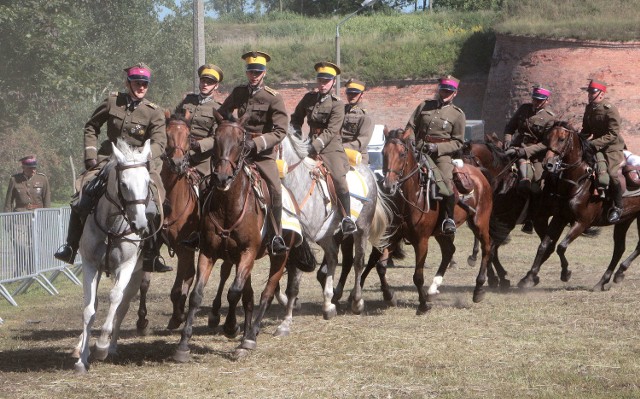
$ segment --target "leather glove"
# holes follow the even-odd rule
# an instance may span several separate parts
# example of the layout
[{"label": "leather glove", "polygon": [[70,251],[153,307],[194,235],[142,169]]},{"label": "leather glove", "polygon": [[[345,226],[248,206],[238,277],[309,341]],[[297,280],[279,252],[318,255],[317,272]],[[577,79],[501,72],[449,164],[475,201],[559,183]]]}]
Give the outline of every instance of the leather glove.
[{"label": "leather glove", "polygon": [[88,159],[84,161],[86,171],[91,169],[97,165],[97,160],[95,159]]},{"label": "leather glove", "polygon": [[190,149],[193,151],[197,152],[201,152],[200,142],[194,139],[191,139],[190,142]]},{"label": "leather glove", "polygon": [[251,139],[249,139],[245,141],[245,145],[247,149],[249,157],[250,156],[257,154],[257,148],[256,143]]},{"label": "leather glove", "polygon": [[512,147],[505,151],[505,154],[511,157],[516,158],[522,158],[526,157],[526,153],[524,149],[522,148],[516,147]]},{"label": "leather glove", "polygon": [[438,151],[438,147],[437,144],[433,143],[428,143],[426,146],[427,152],[430,154],[437,155]]}]

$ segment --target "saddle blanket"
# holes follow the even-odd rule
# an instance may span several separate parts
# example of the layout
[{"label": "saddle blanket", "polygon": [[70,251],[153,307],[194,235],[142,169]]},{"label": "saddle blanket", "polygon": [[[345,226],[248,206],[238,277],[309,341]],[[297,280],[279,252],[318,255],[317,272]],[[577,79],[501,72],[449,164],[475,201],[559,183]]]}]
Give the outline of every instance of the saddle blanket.
[{"label": "saddle blanket", "polygon": [[[295,240],[294,246],[298,246],[303,242],[302,227],[296,213],[296,209],[289,190],[282,186],[282,201],[283,211],[281,217],[281,224],[283,231],[286,230],[292,231],[295,235],[296,239]],[[271,223],[270,216],[267,216],[264,220],[261,232],[263,239],[266,235],[269,227],[269,223]]]},{"label": "saddle blanket", "polygon": [[[350,217],[355,222],[358,218],[366,200],[368,201],[367,197],[369,189],[362,175],[356,170],[350,170],[346,176],[351,198],[350,205]],[[326,181],[324,179],[320,181],[321,183],[321,187],[326,198],[329,198],[329,193]],[[331,212],[333,204],[327,201],[326,208],[327,215]]]}]

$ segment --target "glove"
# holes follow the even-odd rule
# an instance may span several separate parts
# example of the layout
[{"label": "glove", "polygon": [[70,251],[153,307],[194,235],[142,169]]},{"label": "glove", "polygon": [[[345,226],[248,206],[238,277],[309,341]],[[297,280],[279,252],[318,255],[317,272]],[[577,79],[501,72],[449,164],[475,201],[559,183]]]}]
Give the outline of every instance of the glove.
[{"label": "glove", "polygon": [[86,171],[91,169],[97,165],[97,160],[95,159],[88,159],[84,161]]},{"label": "glove", "polygon": [[437,155],[438,151],[438,147],[437,144],[433,143],[428,143],[426,146],[428,154],[429,153],[435,155]]},{"label": "glove", "polygon": [[249,156],[257,154],[257,148],[256,143],[251,139],[249,139],[245,141],[245,147],[247,148],[248,154]]},{"label": "glove", "polygon": [[524,149],[522,148],[517,147],[513,147],[504,152],[506,153],[505,154],[511,157],[516,158],[522,158],[526,157],[526,153]]},{"label": "glove", "polygon": [[190,149],[193,151],[197,152],[201,152],[201,149],[199,141],[192,139],[190,142]]},{"label": "glove", "polygon": [[505,142],[504,140],[503,146],[504,150],[506,150],[510,148],[511,146],[511,140],[506,140]]}]

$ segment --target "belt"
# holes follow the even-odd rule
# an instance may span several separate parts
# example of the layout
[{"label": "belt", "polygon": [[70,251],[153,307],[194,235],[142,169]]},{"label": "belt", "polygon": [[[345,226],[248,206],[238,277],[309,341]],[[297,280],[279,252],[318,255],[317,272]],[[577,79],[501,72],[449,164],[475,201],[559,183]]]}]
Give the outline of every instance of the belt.
[{"label": "belt", "polygon": [[426,136],[424,140],[430,143],[442,143],[451,141],[451,139],[449,138],[442,138],[430,136]]}]

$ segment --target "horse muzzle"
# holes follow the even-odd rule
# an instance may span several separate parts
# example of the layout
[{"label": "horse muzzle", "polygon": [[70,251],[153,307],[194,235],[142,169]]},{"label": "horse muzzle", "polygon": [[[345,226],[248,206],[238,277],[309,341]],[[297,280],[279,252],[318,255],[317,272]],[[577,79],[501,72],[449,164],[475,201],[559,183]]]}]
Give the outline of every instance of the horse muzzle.
[{"label": "horse muzzle", "polygon": [[544,165],[545,170],[546,170],[550,173],[554,174],[559,172],[563,169],[561,160],[557,157],[556,156],[549,158],[545,158]]},{"label": "horse muzzle", "polygon": [[394,195],[397,191],[398,187],[398,183],[397,180],[391,181],[392,180],[388,178],[390,177],[385,177],[383,181],[382,187],[384,192],[389,195]]}]

